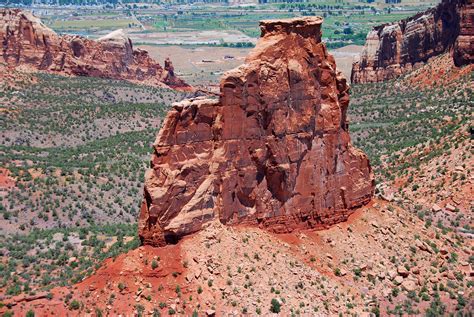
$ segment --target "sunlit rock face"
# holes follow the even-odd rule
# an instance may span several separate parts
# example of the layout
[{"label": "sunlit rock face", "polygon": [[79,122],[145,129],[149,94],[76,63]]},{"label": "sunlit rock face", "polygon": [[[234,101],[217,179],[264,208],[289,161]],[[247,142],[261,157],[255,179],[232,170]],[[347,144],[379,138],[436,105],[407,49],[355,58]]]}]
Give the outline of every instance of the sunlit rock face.
[{"label": "sunlit rock face", "polygon": [[474,59],[474,27],[473,23],[474,5],[472,1],[462,0],[444,0],[435,8],[398,22],[381,25],[376,27],[368,33],[365,46],[361,54],[360,60],[353,64],[351,79],[352,83],[378,82],[393,79],[427,62],[429,58],[451,51],[456,66],[461,66],[472,63]]},{"label": "sunlit rock face", "polygon": [[154,144],[154,153],[151,159],[151,168],[146,174],[144,194],[139,221],[139,234],[143,243],[158,246],[175,241],[185,235],[198,231],[207,223],[216,220],[228,225],[242,224],[259,226],[275,232],[288,232],[298,228],[322,228],[346,220],[354,209],[370,201],[374,188],[373,176],[367,156],[351,145],[346,118],[349,99],[347,80],[336,69],[335,61],[321,41],[321,17],[308,17],[286,20],[264,21],[260,23],[261,37],[243,65],[226,73],[220,81],[220,96],[216,99],[197,98],[176,103],[168,114]]},{"label": "sunlit rock face", "polygon": [[0,38],[2,42],[2,53],[0,61],[12,67],[19,67],[67,75],[86,76],[127,80],[160,86],[168,86],[174,88],[188,88],[188,85],[174,75],[171,61],[166,61],[167,65],[165,69],[150,57],[146,51],[138,49],[134,49],[131,41],[122,30],[115,31],[95,41],[78,36],[65,35],[61,37],[43,24],[39,19],[28,12],[17,9],[0,9]]}]

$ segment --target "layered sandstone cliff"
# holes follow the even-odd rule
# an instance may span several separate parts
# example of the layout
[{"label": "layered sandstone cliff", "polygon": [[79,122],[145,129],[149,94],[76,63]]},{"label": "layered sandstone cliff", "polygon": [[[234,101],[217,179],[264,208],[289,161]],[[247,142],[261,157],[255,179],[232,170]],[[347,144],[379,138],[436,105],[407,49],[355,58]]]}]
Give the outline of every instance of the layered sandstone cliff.
[{"label": "layered sandstone cliff", "polygon": [[166,85],[175,88],[185,88],[189,87],[185,82],[175,76],[171,62],[167,60],[165,69],[149,56],[147,52],[139,49],[134,49],[131,40],[120,30],[115,31],[95,41],[78,36],[60,36],[46,26],[37,18],[30,13],[15,9],[0,9],[0,38],[2,42],[2,54],[0,60],[10,66],[27,68],[68,75],[87,76],[126,80],[162,86]]},{"label": "layered sandstone cliff", "polygon": [[463,5],[460,10],[460,31],[458,36],[456,40],[453,52],[453,58],[456,65],[460,66],[474,63],[474,0],[466,0],[467,4]]},{"label": "layered sandstone cliff", "polygon": [[176,104],[168,114],[154,144],[154,153],[151,160],[151,168],[146,174],[144,194],[139,221],[139,234],[144,244],[162,245],[201,229],[204,224],[217,219],[226,225],[245,224],[259,225],[276,232],[287,232],[296,228],[309,227],[314,228],[323,227],[345,220],[354,208],[367,203],[373,195],[373,177],[367,156],[351,145],[346,117],[349,98],[347,81],[336,69],[335,61],[321,41],[321,17],[308,17],[288,20],[261,22],[261,38],[242,66],[226,73],[220,82],[220,97],[216,99],[197,98]]},{"label": "layered sandstone cliff", "polygon": [[378,26],[368,33],[365,46],[359,60],[353,64],[351,79],[353,83],[377,82],[392,79],[417,67],[426,62],[433,57],[451,50],[456,66],[466,65],[474,62],[474,24],[473,19],[474,5],[472,0],[443,0],[437,7],[398,22]]}]

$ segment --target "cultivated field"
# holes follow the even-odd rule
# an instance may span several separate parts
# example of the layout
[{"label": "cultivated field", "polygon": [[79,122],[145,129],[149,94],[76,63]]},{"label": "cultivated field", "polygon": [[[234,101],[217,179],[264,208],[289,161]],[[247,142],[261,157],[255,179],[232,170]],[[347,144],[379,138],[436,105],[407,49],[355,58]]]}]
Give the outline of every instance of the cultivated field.
[{"label": "cultivated field", "polygon": [[373,26],[402,19],[427,8],[430,4],[424,3],[408,6],[390,6],[378,4],[368,4],[345,2],[324,1],[316,3],[274,4],[241,7],[237,6],[207,5],[194,6],[186,5],[169,7],[149,6],[139,8],[119,9],[100,9],[95,11],[89,10],[74,9],[74,15],[66,11],[46,10],[35,10],[50,27],[60,32],[68,32],[84,34],[93,37],[97,37],[118,28],[123,28],[131,33],[132,39],[141,44],[202,45],[241,46],[252,46],[261,33],[257,22],[267,19],[276,19],[315,15],[324,17],[323,37],[331,49],[351,44],[362,45],[368,32]]}]

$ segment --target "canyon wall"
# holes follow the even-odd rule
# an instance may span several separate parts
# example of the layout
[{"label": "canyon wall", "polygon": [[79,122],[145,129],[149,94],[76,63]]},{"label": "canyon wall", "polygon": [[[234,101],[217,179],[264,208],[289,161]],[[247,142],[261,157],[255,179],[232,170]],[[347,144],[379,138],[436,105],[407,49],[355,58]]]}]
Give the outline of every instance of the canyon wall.
[{"label": "canyon wall", "polygon": [[368,33],[365,46],[358,61],[353,64],[351,79],[352,83],[378,82],[393,79],[425,63],[430,58],[451,51],[456,66],[461,66],[472,63],[474,59],[474,25],[473,18],[474,6],[472,0],[443,0],[437,7],[398,22],[386,24],[375,27]]},{"label": "canyon wall", "polygon": [[460,10],[460,32],[455,42],[453,53],[453,58],[456,65],[460,66],[474,63],[474,0],[466,0],[467,4],[463,5]]},{"label": "canyon wall", "polygon": [[30,13],[17,9],[0,9],[0,38],[2,42],[2,54],[0,61],[11,67],[19,67],[30,70],[37,70],[66,75],[86,76],[126,80],[160,86],[168,86],[174,88],[190,88],[185,82],[175,76],[171,62],[167,60],[164,68],[151,58],[146,50],[134,49],[131,40],[120,30],[115,31],[95,41],[78,36],[65,35],[60,36],[46,26],[37,18]]},{"label": "canyon wall", "polygon": [[195,98],[175,104],[168,114],[154,144],[151,166],[145,176],[144,197],[139,218],[139,233],[142,243],[157,246],[176,241],[182,236],[198,231],[207,223],[217,219],[224,224],[233,225],[243,224],[259,226],[275,232],[289,232],[296,228],[321,228],[346,220],[354,209],[369,202],[374,192],[374,179],[367,156],[351,145],[346,118],[349,101],[349,88],[344,77],[336,69],[335,61],[321,41],[321,17],[307,17],[284,20],[260,22],[261,38],[242,66],[224,74],[220,84],[220,97],[216,99]]}]

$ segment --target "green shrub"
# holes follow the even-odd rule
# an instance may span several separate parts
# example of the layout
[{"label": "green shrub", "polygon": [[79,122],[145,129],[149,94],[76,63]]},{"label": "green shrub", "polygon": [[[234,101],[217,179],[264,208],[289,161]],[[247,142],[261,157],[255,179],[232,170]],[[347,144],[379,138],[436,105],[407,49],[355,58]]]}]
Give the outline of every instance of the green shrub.
[{"label": "green shrub", "polygon": [[279,313],[281,309],[281,306],[280,302],[276,299],[274,297],[271,301],[270,311],[273,313]]},{"label": "green shrub", "polygon": [[76,300],[73,300],[69,305],[69,309],[72,310],[78,310],[80,307],[80,302]]}]

